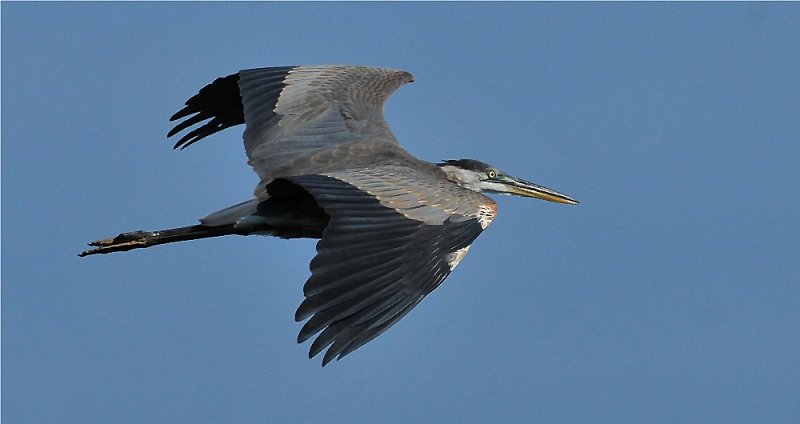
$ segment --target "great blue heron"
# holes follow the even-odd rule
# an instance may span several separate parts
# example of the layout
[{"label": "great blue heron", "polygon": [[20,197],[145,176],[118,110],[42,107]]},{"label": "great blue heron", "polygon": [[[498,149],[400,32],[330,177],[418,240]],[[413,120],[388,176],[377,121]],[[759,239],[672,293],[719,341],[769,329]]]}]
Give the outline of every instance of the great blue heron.
[{"label": "great blue heron", "polygon": [[197,225],[151,232],[137,231],[90,243],[94,247],[79,256],[130,250],[167,243],[227,235],[269,235],[285,238],[317,238],[317,254],[310,263],[311,275],[304,285],[305,298],[296,312],[295,321],[306,321],[298,336],[298,344],[321,332],[310,346],[310,359],[326,348],[322,365],[351,353],[392,326],[441,283],[461,261],[475,239],[494,220],[498,205],[480,192],[518,195],[567,204],[579,203],[566,195],[515,177],[482,162],[466,159],[431,163],[414,158],[400,146],[383,118],[383,105],[393,91],[415,79],[408,71],[358,66],[289,66],[246,70],[217,79],[186,101],[186,106],[171,117],[170,121],[182,120],[168,133],[168,137],[195,126],[174,145],[182,149],[222,129],[245,123],[244,143],[249,162],[260,178],[254,198],[203,217]]}]

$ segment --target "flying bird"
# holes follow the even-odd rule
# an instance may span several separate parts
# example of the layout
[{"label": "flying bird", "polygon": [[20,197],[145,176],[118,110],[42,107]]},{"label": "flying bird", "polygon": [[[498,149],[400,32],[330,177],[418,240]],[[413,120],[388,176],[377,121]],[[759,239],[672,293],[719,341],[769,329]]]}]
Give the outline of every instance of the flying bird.
[{"label": "flying bird", "polygon": [[197,225],[156,231],[134,231],[90,243],[95,248],[82,252],[80,256],[118,252],[175,242],[229,235],[268,235],[283,238],[316,238],[316,255],[310,263],[311,275],[303,287],[305,297],[295,314],[295,321],[306,321],[298,335],[299,344],[316,335],[309,349],[309,359],[326,349],[321,365],[344,357],[386,331],[443,282],[464,257],[473,242],[497,215],[497,204],[483,193],[509,194],[568,204],[579,203],[569,196],[513,176],[481,161],[465,159],[431,163],[415,158],[400,146],[383,116],[384,103],[396,89],[415,80],[411,73],[392,69],[345,65],[271,67],[246,70],[214,80],[185,102],[185,106],[169,119],[177,122],[167,137],[186,131],[174,146],[181,149],[229,127],[245,124],[243,139],[248,162],[260,179],[252,199],[207,215]]}]

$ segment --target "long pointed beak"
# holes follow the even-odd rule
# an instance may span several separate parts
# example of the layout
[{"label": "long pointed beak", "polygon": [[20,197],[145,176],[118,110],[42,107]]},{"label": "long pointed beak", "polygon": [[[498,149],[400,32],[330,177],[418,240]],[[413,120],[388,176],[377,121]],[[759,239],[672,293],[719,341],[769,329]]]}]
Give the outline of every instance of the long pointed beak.
[{"label": "long pointed beak", "polygon": [[536,198],[552,202],[574,205],[579,203],[578,201],[564,194],[548,188],[520,179],[514,179],[506,183],[509,189],[509,193],[520,196]]}]

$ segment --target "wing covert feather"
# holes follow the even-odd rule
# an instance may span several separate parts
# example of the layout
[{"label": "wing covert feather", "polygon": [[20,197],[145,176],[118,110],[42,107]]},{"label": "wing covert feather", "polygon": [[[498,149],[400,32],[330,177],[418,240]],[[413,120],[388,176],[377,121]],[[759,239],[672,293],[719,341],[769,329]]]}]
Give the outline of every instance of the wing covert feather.
[{"label": "wing covert feather", "polygon": [[245,123],[244,142],[249,163],[263,180],[273,179],[272,171],[303,155],[338,144],[370,139],[393,143],[397,142],[383,116],[383,106],[390,95],[401,86],[414,80],[410,73],[393,69],[346,65],[327,65],[323,66],[292,66],[251,69],[217,79],[188,100],[185,107],[171,117],[172,121],[183,119],[168,134],[168,138],[193,127],[176,143],[176,147],[184,148],[208,136],[231,126]]}]

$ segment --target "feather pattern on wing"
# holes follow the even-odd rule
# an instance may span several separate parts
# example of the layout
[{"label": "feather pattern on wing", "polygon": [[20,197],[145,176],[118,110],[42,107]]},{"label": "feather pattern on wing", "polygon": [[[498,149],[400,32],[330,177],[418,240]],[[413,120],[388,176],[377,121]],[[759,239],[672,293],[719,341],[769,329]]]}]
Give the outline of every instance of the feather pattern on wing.
[{"label": "feather pattern on wing", "polygon": [[265,183],[274,178],[273,171],[305,155],[337,144],[365,140],[374,140],[392,143],[397,143],[383,116],[383,105],[390,95],[401,86],[414,80],[410,73],[392,69],[345,65],[327,65],[323,66],[296,66],[263,68],[247,70],[215,80],[186,102],[186,106],[172,117],[173,121],[185,118],[168,133],[170,137],[184,130],[197,126],[181,137],[175,146],[184,148],[208,136],[231,126],[245,123],[244,142],[250,164]]},{"label": "feather pattern on wing", "polygon": [[[341,358],[379,335],[398,321],[444,280],[452,270],[452,255],[471,245],[483,229],[474,217],[443,215],[437,225],[410,218],[384,205],[383,200],[344,181],[329,176],[311,175],[285,178],[308,191],[331,218],[317,246],[317,255],[311,262],[312,275],[304,286],[305,299],[297,310],[297,321],[308,319],[299,334],[298,341],[302,342],[319,333],[309,351],[311,357],[326,349],[323,365],[335,358]],[[382,199],[389,199],[402,193],[380,192]]]}]

